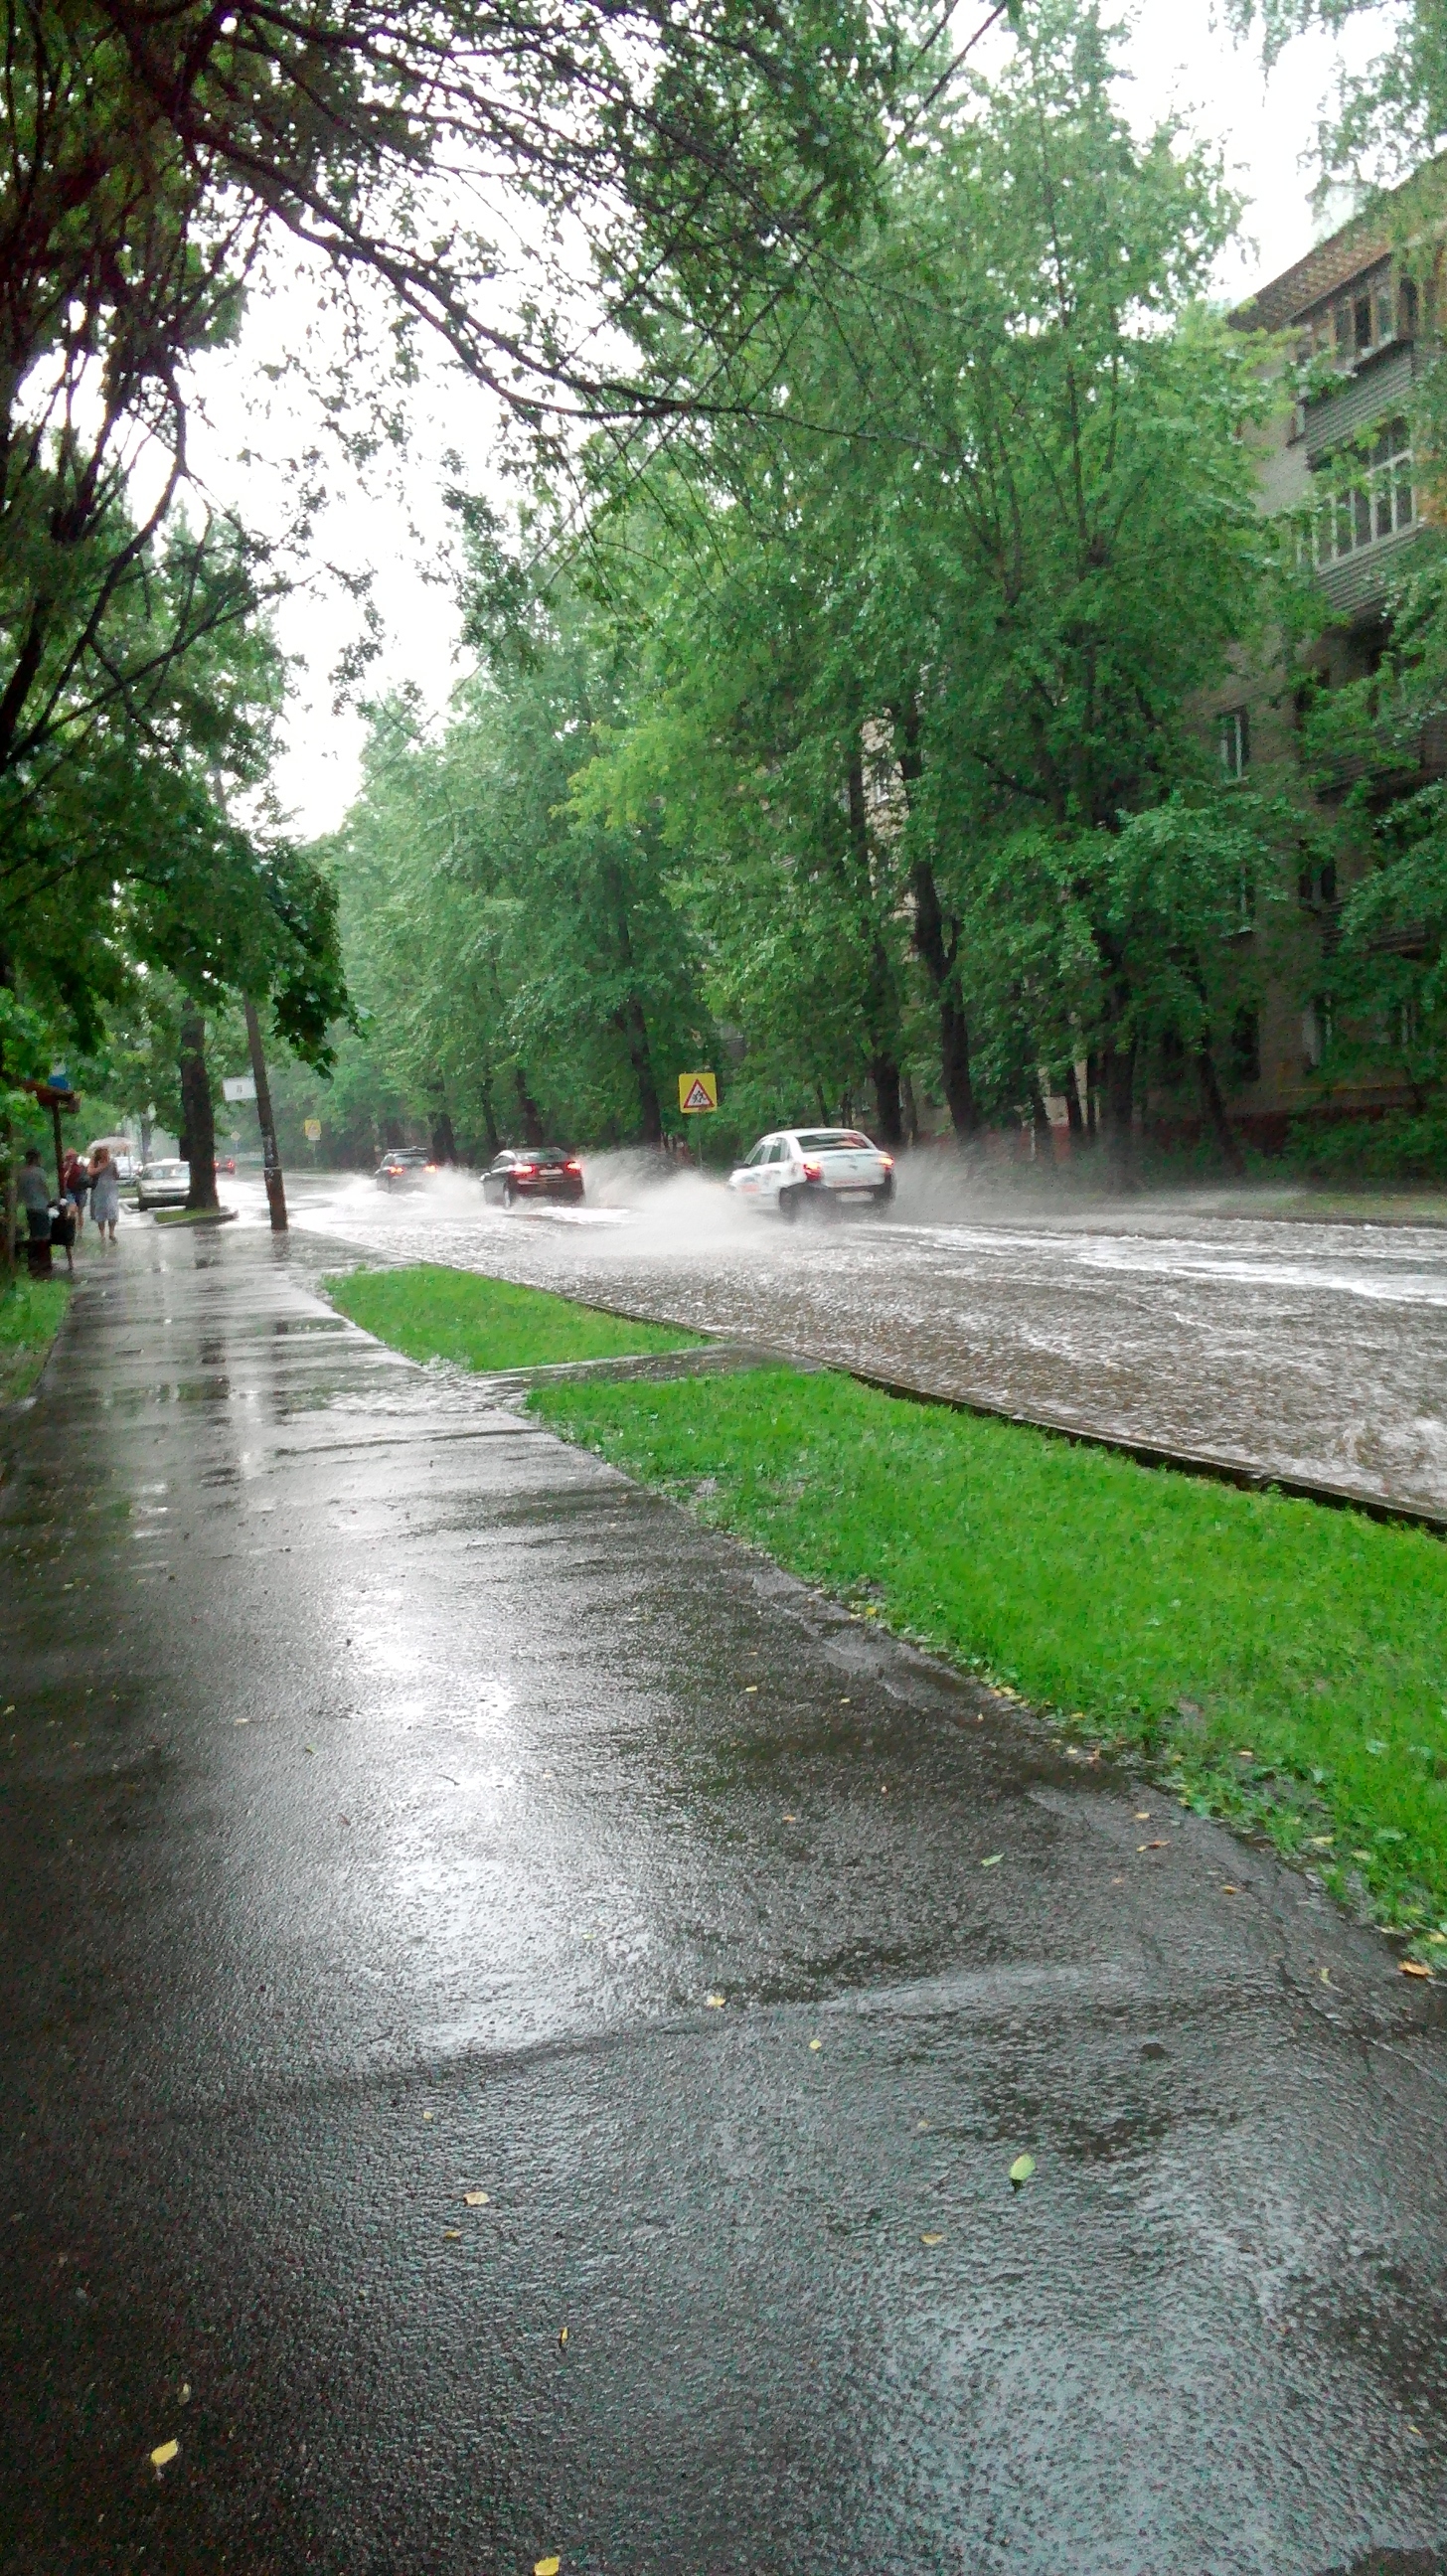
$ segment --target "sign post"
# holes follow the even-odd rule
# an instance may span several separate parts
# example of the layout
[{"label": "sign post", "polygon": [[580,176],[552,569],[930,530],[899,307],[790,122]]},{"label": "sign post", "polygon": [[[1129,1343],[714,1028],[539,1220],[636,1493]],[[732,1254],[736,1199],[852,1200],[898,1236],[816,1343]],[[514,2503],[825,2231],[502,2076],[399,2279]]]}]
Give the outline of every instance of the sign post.
[{"label": "sign post", "polygon": [[[687,1117],[716,1111],[718,1104],[717,1077],[711,1069],[680,1073],[678,1078],[679,1112]],[[703,1169],[701,1137],[698,1152],[699,1171]]]}]

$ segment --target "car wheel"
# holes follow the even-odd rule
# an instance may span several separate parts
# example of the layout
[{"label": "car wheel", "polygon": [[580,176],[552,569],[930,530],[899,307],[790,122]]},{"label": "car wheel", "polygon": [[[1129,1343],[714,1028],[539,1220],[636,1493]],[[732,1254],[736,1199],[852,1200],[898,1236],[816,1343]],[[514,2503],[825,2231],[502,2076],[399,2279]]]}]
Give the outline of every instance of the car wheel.
[{"label": "car wheel", "polygon": [[888,1210],[894,1195],[893,1184],[891,1180],[874,1193],[873,1203],[876,1211],[882,1214]]},{"label": "car wheel", "polygon": [[511,1209],[515,1204],[517,1194],[513,1185],[510,1181],[505,1181],[502,1188],[502,1203],[505,1208]]},{"label": "car wheel", "polygon": [[795,1222],[798,1212],[797,1202],[800,1194],[796,1189],[780,1190],[777,1202],[777,1211],[780,1218],[787,1223]]}]

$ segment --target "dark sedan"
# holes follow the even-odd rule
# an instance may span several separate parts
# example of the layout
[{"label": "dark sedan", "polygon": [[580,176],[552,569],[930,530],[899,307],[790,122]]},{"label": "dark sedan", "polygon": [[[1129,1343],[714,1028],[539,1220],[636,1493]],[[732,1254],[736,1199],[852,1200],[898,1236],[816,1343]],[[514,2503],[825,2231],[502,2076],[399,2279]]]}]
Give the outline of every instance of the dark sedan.
[{"label": "dark sedan", "polygon": [[521,1199],[532,1198],[565,1203],[579,1203],[585,1194],[581,1162],[561,1147],[543,1147],[503,1151],[482,1176],[483,1195],[489,1203],[511,1206]]},{"label": "dark sedan", "polygon": [[423,1148],[401,1148],[387,1151],[379,1164],[374,1177],[378,1186],[388,1189],[419,1187],[438,1169]]}]

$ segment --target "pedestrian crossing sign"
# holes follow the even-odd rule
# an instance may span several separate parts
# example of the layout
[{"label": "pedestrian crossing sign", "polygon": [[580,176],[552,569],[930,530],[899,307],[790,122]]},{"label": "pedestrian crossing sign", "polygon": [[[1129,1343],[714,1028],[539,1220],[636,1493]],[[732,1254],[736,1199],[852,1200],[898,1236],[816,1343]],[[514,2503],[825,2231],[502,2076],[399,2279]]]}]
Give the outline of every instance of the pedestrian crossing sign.
[{"label": "pedestrian crossing sign", "polygon": [[716,1110],[718,1103],[717,1078],[710,1069],[696,1072],[680,1074],[678,1081],[680,1111],[685,1115]]}]

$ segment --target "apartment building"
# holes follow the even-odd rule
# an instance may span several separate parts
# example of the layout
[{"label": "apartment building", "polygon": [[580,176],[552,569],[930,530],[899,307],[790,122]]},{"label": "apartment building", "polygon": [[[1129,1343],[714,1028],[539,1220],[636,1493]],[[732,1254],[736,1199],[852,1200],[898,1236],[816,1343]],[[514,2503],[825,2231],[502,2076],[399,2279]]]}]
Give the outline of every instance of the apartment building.
[{"label": "apartment building", "polygon": [[[1325,606],[1321,630],[1309,647],[1259,669],[1243,666],[1207,709],[1226,777],[1301,793],[1299,730],[1304,684],[1334,685],[1372,674],[1387,644],[1390,593],[1424,527],[1423,499],[1414,471],[1411,428],[1414,390],[1435,352],[1441,236],[1403,248],[1405,205],[1399,196],[1345,226],[1268,284],[1234,318],[1242,328],[1294,335],[1297,366],[1307,370],[1301,398],[1262,432],[1259,495],[1264,512],[1293,514]],[[1238,964],[1243,998],[1220,1071],[1233,1119],[1248,1136],[1268,1149],[1283,1140],[1291,1118],[1360,1116],[1407,1104],[1412,1096],[1404,1057],[1390,1026],[1343,1047],[1328,995],[1341,901],[1354,872],[1368,863],[1348,850],[1338,859],[1301,870],[1294,901],[1275,904],[1242,929]],[[1379,804],[1447,771],[1447,725],[1428,726],[1414,766],[1372,781]],[[1316,807],[1328,815],[1362,782],[1364,763],[1343,760],[1318,789]],[[1170,1127],[1174,1107],[1169,1083],[1151,1089],[1151,1123]]]}]

